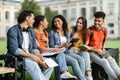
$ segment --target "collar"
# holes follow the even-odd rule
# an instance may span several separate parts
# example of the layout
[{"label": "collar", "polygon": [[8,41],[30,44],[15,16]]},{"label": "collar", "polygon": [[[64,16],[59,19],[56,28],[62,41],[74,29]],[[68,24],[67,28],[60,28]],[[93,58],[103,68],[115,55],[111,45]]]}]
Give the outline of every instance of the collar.
[{"label": "collar", "polygon": [[29,32],[30,27],[26,28],[22,28],[22,32]]},{"label": "collar", "polygon": [[97,31],[98,31],[102,30],[102,28],[101,26],[99,30],[94,26],[92,28]]},{"label": "collar", "polygon": [[30,28],[31,27],[26,28],[22,28],[19,23],[17,24],[19,29],[23,32],[29,32]]}]

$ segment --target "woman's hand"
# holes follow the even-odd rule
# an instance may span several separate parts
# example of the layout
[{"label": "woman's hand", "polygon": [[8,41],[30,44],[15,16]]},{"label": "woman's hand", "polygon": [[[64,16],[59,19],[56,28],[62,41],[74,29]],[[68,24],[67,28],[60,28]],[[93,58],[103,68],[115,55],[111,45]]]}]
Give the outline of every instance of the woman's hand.
[{"label": "woman's hand", "polygon": [[46,36],[42,36],[41,35],[40,40],[42,40],[46,42],[48,42],[48,38]]},{"label": "woman's hand", "polygon": [[60,48],[65,47],[67,48],[68,47],[73,43],[65,42],[67,43],[62,44]]},{"label": "woman's hand", "polygon": [[50,49],[53,50],[51,52],[61,53],[61,50],[58,48],[54,48]]}]

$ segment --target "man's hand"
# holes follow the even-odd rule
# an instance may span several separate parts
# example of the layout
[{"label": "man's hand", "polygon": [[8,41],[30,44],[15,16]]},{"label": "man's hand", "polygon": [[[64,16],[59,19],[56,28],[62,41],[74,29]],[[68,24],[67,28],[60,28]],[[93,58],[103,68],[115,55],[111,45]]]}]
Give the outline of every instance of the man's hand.
[{"label": "man's hand", "polygon": [[97,52],[101,57],[105,55],[104,51],[102,50],[97,50]]},{"label": "man's hand", "polygon": [[46,63],[42,61],[43,62],[38,63],[43,67],[48,67]]},{"label": "man's hand", "polygon": [[43,61],[45,61],[45,57],[44,57],[39,53],[34,54],[39,57],[41,61],[45,62]]},{"label": "man's hand", "polygon": [[39,57],[35,55],[31,54],[30,53],[30,58],[34,61],[38,63],[42,62],[41,61]]},{"label": "man's hand", "polygon": [[42,55],[38,53],[38,54],[33,55],[32,59],[36,62],[44,67],[48,67],[45,63],[45,59]]}]

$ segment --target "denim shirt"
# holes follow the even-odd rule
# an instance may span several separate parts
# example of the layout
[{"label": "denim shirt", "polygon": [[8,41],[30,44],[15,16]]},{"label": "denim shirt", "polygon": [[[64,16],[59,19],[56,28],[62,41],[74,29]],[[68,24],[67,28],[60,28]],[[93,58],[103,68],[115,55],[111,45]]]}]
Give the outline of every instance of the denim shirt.
[{"label": "denim shirt", "polygon": [[[53,48],[57,47],[59,47],[57,46],[61,44],[59,32],[51,30],[49,33],[49,47]],[[71,41],[70,40],[70,33],[67,32],[67,36],[66,39],[67,37],[67,42]]]},{"label": "denim shirt", "polygon": [[[7,44],[8,54],[12,55],[10,54],[15,55],[20,55],[20,53],[21,53],[25,50],[22,49],[23,37],[22,33],[22,29],[20,25],[21,24],[17,24],[15,25],[8,30],[7,35]],[[29,35],[29,41],[30,39],[29,48],[29,52],[32,53],[39,53],[39,49],[38,51],[37,46],[35,39],[36,38],[35,35],[34,30],[31,28],[30,28],[28,33]]]}]

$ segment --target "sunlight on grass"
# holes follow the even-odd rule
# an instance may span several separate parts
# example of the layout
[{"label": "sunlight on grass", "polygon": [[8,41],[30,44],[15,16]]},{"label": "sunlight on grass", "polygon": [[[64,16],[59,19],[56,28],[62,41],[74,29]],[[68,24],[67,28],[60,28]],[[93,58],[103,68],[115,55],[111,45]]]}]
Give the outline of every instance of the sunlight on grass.
[{"label": "sunlight on grass", "polygon": [[[109,40],[106,46],[108,48],[119,48],[119,57],[120,55],[120,39],[116,40]],[[2,40],[1,42],[0,40],[0,54],[5,54],[7,52],[6,45],[6,40]],[[28,72],[26,72],[26,80],[32,80]],[[51,76],[50,80],[55,80],[54,71]],[[68,68],[70,73],[73,74],[72,68],[69,66]],[[119,60],[119,64],[120,66],[120,62]],[[120,61],[120,56],[119,59]]]},{"label": "sunlight on grass", "polygon": [[120,39],[116,40],[109,40],[107,43],[106,47],[109,48],[119,48],[119,52],[120,50]]}]

